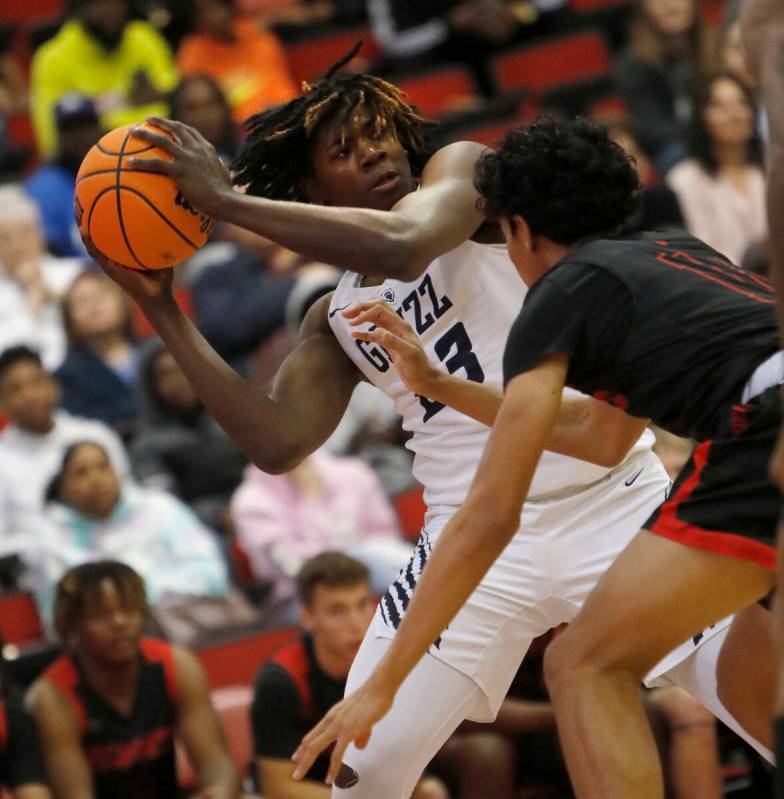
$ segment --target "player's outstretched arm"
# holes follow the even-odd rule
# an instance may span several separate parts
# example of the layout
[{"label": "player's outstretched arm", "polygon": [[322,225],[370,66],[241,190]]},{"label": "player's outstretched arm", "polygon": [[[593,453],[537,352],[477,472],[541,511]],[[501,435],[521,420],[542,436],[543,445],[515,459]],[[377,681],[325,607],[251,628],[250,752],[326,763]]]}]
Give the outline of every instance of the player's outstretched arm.
[{"label": "player's outstretched arm", "polygon": [[205,406],[253,463],[263,470],[272,473],[287,472],[325,442],[342,417],[361,375],[342,350],[329,327],[327,319],[329,296],[320,299],[311,307],[302,324],[298,345],[282,364],[270,393],[244,379],[222,360],[178,306],[171,292],[171,270],[143,272],[116,265],[96,254],[106,273],[135,299],[176,360]]},{"label": "player's outstretched arm", "polygon": [[295,777],[303,776],[319,753],[335,740],[328,778],[332,782],[339,770],[344,752],[349,743],[366,744],[373,726],[388,710],[400,685],[464,603],[511,539],[518,527],[522,506],[548,435],[557,418],[568,362],[565,354],[548,355],[533,369],[514,378],[508,385],[501,408],[465,503],[446,526],[427,563],[402,623],[386,654],[360,689],[333,708],[305,738],[294,756],[297,766]]},{"label": "player's outstretched arm", "polygon": [[253,197],[234,191],[226,168],[211,145],[194,129],[179,122],[150,117],[150,123],[169,131],[175,139],[140,128],[133,134],[170,153],[172,160],[130,159],[128,165],[137,170],[158,172],[171,176],[191,203],[203,213],[255,232],[307,257],[365,274],[411,280],[419,276],[433,259],[454,248],[473,235],[484,221],[484,215],[477,207],[478,194],[474,186],[474,165],[485,148],[473,142],[459,142],[441,149],[430,159],[423,172],[419,189],[400,200],[391,211],[314,205]]},{"label": "player's outstretched arm", "polygon": [[[412,327],[383,300],[372,300],[355,305],[342,312],[356,329],[352,335],[356,338],[375,343],[387,350],[403,382],[415,393],[448,406],[488,426],[492,426],[501,406],[503,395],[500,389],[450,374],[431,363]],[[563,398],[557,420],[544,447],[549,451],[583,460],[603,467],[614,467],[620,463],[643,432],[648,420],[630,416],[619,409],[586,396],[568,395]]]}]

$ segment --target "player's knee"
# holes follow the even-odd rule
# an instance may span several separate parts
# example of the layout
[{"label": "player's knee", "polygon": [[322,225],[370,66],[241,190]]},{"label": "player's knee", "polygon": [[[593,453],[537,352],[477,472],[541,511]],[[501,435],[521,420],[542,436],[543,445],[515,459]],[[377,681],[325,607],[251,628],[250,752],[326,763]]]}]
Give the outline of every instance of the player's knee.
[{"label": "player's knee", "polygon": [[578,636],[573,634],[567,629],[549,644],[544,654],[543,667],[545,682],[551,696],[555,696],[563,689],[573,682],[582,673],[590,668],[591,657],[588,650]]}]

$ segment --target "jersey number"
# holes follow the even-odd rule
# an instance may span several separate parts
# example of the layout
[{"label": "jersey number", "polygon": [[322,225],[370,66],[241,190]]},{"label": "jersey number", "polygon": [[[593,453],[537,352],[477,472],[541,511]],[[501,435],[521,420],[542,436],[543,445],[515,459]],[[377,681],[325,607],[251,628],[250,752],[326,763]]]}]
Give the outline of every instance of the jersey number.
[{"label": "jersey number", "polygon": [[[485,376],[480,364],[472,349],[472,345],[464,326],[462,322],[458,322],[450,328],[443,335],[435,344],[435,353],[450,374],[454,374],[463,368],[468,379],[478,383],[484,383]],[[430,400],[422,396],[417,395],[420,402],[425,411],[423,421],[426,422],[446,406],[442,403]]]}]

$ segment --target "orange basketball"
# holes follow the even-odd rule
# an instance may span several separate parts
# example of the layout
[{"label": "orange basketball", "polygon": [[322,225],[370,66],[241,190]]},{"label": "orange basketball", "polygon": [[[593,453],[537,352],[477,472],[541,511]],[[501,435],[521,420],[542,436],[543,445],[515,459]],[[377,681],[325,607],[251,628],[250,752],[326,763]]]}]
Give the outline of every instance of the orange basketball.
[{"label": "orange basketball", "polygon": [[[108,258],[124,266],[139,269],[161,269],[179,264],[205,244],[214,226],[214,221],[193,208],[178,190],[173,180],[167,176],[130,169],[125,162],[130,157],[156,158],[170,160],[170,154],[130,134],[130,124],[107,133],[85,156],[77,176],[75,195],[75,215],[81,232],[88,235],[98,250]],[[167,131],[145,124],[139,125],[169,136]]]}]

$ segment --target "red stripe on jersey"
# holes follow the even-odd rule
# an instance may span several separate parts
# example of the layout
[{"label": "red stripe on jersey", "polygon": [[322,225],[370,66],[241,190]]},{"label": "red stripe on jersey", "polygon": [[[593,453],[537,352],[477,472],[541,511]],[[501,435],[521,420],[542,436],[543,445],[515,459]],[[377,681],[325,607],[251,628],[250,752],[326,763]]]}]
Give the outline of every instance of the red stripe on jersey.
[{"label": "red stripe on jersey", "polygon": [[677,516],[678,507],[690,497],[699,484],[702,472],[707,463],[712,441],[707,440],[697,446],[692,457],[695,467],[694,471],[681,485],[675,495],[667,500],[660,509],[658,517],[649,529],[653,533],[686,545],[749,561],[771,571],[776,571],[776,549],[766,544],[735,534],[701,528],[684,521]]},{"label": "red stripe on jersey", "polygon": [[76,686],[80,679],[78,671],[69,656],[65,655],[56,660],[43,674],[42,678],[56,686],[70,701],[79,718],[81,733],[85,733],[87,729],[87,720],[86,711],[81,700],[76,691]]},{"label": "red stripe on jersey", "polygon": [[140,643],[140,648],[143,656],[148,662],[159,663],[163,666],[166,683],[167,694],[173,704],[176,704],[178,696],[178,688],[172,646],[164,641],[148,638],[143,638]]},{"label": "red stripe on jersey", "polygon": [[168,727],[159,727],[126,743],[93,744],[86,747],[86,756],[93,772],[112,771],[127,771],[137,764],[148,761],[153,761],[160,757],[168,745],[172,737],[172,730]]},{"label": "red stripe on jersey", "polygon": [[311,717],[313,705],[309,680],[310,664],[305,645],[301,639],[283,647],[270,659],[286,670],[295,682],[303,704],[303,712],[307,718]]}]

